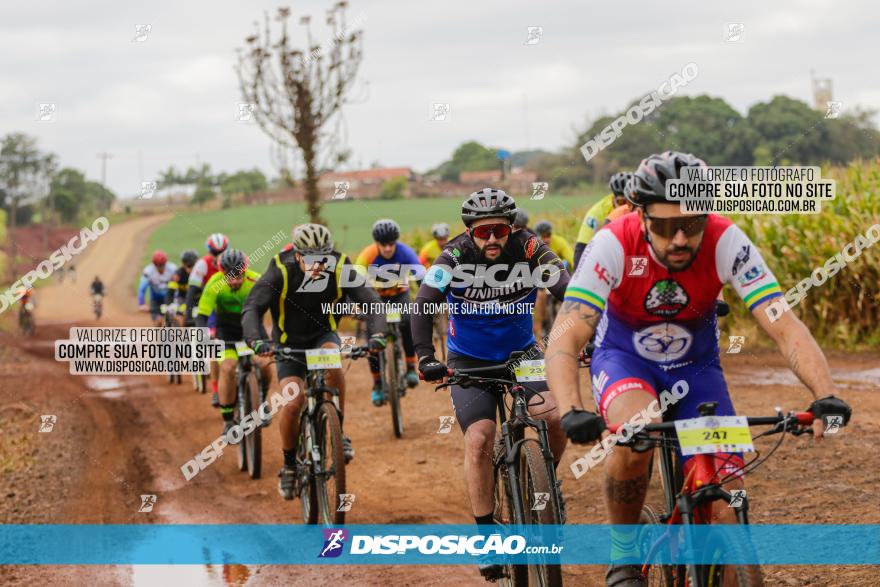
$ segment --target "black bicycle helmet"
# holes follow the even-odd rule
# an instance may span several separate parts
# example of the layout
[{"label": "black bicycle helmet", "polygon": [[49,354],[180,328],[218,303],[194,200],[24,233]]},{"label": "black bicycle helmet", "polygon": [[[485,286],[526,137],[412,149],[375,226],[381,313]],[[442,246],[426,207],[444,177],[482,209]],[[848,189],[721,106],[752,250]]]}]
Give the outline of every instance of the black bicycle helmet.
[{"label": "black bicycle helmet", "polygon": [[513,223],[517,211],[514,199],[503,191],[491,188],[485,188],[477,192],[472,193],[462,205],[461,214],[462,220],[468,228],[476,219],[487,217],[504,217]]},{"label": "black bicycle helmet", "polygon": [[615,197],[623,197],[626,182],[631,178],[633,174],[629,172],[618,172],[611,176],[608,185]]},{"label": "black bicycle helmet", "polygon": [[374,241],[382,243],[390,243],[399,239],[400,235],[400,227],[394,220],[388,219],[380,219],[375,222],[372,228],[372,236]]},{"label": "black bicycle helmet", "polygon": [[631,188],[625,195],[628,201],[635,206],[643,207],[652,203],[668,203],[665,186],[667,181],[680,179],[681,175],[680,170],[684,167],[707,167],[706,163],[692,154],[673,151],[667,151],[661,154],[654,154],[642,160],[632,178]]},{"label": "black bicycle helmet", "polygon": [[199,258],[198,253],[194,250],[184,250],[181,255],[181,261],[183,265],[189,268],[192,268]]},{"label": "black bicycle helmet", "polygon": [[235,277],[242,275],[247,268],[248,262],[247,256],[241,251],[236,249],[228,249],[221,254],[219,261],[220,270],[225,274]]},{"label": "black bicycle helmet", "polygon": [[552,225],[549,221],[543,220],[537,223],[534,228],[534,233],[540,236],[544,236],[548,235],[552,233]]}]

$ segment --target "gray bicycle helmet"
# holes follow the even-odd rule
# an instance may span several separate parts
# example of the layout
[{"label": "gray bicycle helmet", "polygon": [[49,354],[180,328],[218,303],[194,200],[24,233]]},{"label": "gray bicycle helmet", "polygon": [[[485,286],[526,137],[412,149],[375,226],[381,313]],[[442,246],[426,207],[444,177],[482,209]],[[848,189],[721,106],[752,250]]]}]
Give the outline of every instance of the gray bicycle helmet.
[{"label": "gray bicycle helmet", "polygon": [[522,209],[517,209],[514,218],[513,223],[514,227],[522,229],[527,227],[529,222],[529,217],[526,211]]},{"label": "gray bicycle helmet", "polygon": [[505,217],[512,223],[516,215],[516,205],[514,199],[503,191],[491,188],[485,188],[477,192],[472,193],[462,205],[461,214],[462,221],[469,227],[476,219],[487,217]]},{"label": "gray bicycle helmet", "polygon": [[552,225],[549,221],[543,220],[537,223],[534,228],[534,232],[540,236],[544,236],[548,235],[552,233]]},{"label": "gray bicycle helmet", "polygon": [[320,224],[306,223],[294,227],[292,234],[292,238],[293,250],[301,254],[328,254],[332,252],[334,243],[332,235],[328,228]]},{"label": "gray bicycle helmet", "polygon": [[193,267],[196,262],[198,261],[199,257],[198,253],[194,250],[184,250],[181,255],[181,261],[183,265],[189,268]]},{"label": "gray bicycle helmet", "polygon": [[680,170],[684,167],[707,167],[706,163],[692,154],[673,151],[667,151],[661,154],[654,154],[643,160],[632,177],[631,188],[625,195],[628,201],[635,206],[642,207],[652,203],[668,203],[665,186],[667,181],[680,179],[681,175]]},{"label": "gray bicycle helmet", "polygon": [[450,228],[448,224],[444,223],[437,223],[432,226],[432,233],[433,237],[438,238],[448,238],[450,234]]},{"label": "gray bicycle helmet", "polygon": [[400,227],[393,219],[380,219],[375,222],[372,228],[372,236],[375,241],[381,243],[390,243],[399,239],[400,235]]},{"label": "gray bicycle helmet", "polygon": [[221,270],[225,275],[229,275],[235,277],[241,276],[246,271],[248,264],[247,256],[241,251],[236,249],[228,249],[221,254],[219,261],[219,265]]},{"label": "gray bicycle helmet", "polygon": [[608,185],[614,195],[619,198],[624,196],[624,191],[626,183],[632,176],[634,174],[627,172],[618,172],[611,177]]}]

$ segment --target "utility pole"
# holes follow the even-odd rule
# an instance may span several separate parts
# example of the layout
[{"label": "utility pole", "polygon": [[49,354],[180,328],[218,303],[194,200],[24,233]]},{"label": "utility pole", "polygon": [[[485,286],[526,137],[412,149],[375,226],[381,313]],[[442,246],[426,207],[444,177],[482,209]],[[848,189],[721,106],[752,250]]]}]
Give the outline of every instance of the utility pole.
[{"label": "utility pole", "polygon": [[[112,154],[106,152],[102,152],[97,154],[97,158],[101,159],[101,186],[106,190],[106,166],[107,160],[113,157]],[[104,207],[100,206],[102,208]]]},{"label": "utility pole", "polygon": [[97,153],[97,158],[101,159],[101,184],[106,187],[106,161],[114,156],[108,152]]}]

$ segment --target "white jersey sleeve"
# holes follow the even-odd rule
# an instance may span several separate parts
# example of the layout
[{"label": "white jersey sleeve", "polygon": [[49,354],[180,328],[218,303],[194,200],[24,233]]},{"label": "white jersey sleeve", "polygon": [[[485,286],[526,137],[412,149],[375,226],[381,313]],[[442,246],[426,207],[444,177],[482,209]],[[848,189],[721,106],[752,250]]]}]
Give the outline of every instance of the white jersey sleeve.
[{"label": "white jersey sleeve", "polygon": [[208,269],[206,261],[201,257],[194,265],[190,273],[188,284],[191,286],[204,287]]},{"label": "white jersey sleeve", "polygon": [[718,278],[723,283],[729,283],[748,307],[750,311],[765,300],[782,295],[780,287],[774,275],[766,264],[757,248],[740,228],[732,224],[723,232],[716,245],[715,255]]},{"label": "white jersey sleeve", "polygon": [[617,287],[621,282],[624,270],[625,257],[623,246],[611,230],[599,230],[587,245],[584,250],[577,268],[570,281],[564,297],[564,301],[573,301],[589,305],[601,313],[605,310],[605,305],[611,290]]}]

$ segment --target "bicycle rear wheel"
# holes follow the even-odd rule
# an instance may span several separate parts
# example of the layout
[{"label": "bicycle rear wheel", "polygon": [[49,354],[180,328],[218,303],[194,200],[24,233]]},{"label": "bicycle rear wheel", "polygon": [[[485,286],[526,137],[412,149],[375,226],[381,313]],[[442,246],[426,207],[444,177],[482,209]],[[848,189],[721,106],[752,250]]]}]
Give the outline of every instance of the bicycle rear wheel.
[{"label": "bicycle rear wheel", "polygon": [[345,512],[339,510],[338,505],[340,500],[339,496],[346,493],[345,465],[341,426],[336,408],[332,403],[322,401],[316,415],[317,423],[316,438],[321,456],[320,472],[315,481],[320,523],[325,525],[338,524],[344,524]]},{"label": "bicycle rear wheel", "polygon": [[[520,445],[519,460],[519,473],[520,491],[523,501],[523,510],[526,515],[526,523],[536,525],[549,525],[558,524],[561,516],[556,507],[545,461],[542,455],[540,443],[534,439],[527,439]],[[538,564],[528,565],[528,585],[557,587],[562,585],[561,567],[557,564],[552,564],[548,557]]]},{"label": "bicycle rear wheel", "polygon": [[[261,422],[255,419],[256,426],[252,432],[246,436],[243,442],[246,444],[247,454],[247,467],[249,475],[252,479],[259,479],[261,475]],[[255,407],[260,405],[260,384],[256,369],[247,374],[245,383],[246,409],[242,409],[242,418],[251,412]]]},{"label": "bicycle rear wheel", "polygon": [[391,408],[392,424],[395,437],[399,438],[402,437],[404,429],[401,402],[401,387],[399,367],[395,351],[395,346],[399,344],[396,340],[390,340],[391,344],[386,345],[384,361],[386,390]]}]

